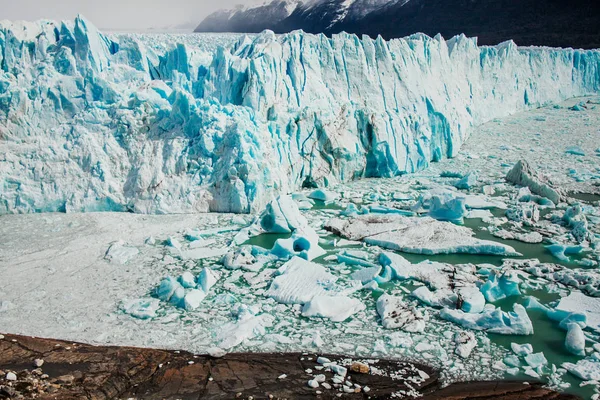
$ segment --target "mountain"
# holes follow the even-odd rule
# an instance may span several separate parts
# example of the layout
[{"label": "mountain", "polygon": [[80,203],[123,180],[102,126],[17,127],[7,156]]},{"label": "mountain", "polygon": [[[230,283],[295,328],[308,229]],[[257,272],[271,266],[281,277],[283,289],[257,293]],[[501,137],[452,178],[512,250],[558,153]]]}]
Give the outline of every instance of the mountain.
[{"label": "mountain", "polygon": [[267,28],[279,34],[299,29],[311,33],[322,33],[329,35],[344,31],[349,33],[364,34],[374,37],[380,35],[387,39],[407,36],[418,31],[433,36],[440,33],[447,38],[463,33],[469,36],[477,36],[479,45],[492,45],[511,39],[520,45],[543,45],[557,47],[600,48],[600,1],[596,0],[384,0],[274,0],[258,7],[219,11],[209,16],[196,28],[195,32],[259,32]]}]

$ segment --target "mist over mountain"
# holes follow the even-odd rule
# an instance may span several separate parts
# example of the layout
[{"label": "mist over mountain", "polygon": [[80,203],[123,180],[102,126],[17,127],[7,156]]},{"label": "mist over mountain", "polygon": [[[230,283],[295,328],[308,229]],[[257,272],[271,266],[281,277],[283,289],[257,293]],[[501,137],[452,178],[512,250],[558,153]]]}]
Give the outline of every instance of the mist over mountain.
[{"label": "mist over mountain", "polygon": [[311,33],[322,33],[329,35],[344,31],[374,37],[380,35],[387,39],[402,37],[421,31],[431,36],[441,33],[446,38],[463,33],[469,36],[478,36],[478,44],[489,45],[511,39],[520,45],[541,45],[561,47],[600,48],[600,2],[596,0],[445,0],[327,0],[316,1],[286,0],[274,0],[258,7],[239,7],[229,10],[220,10],[208,16],[196,28],[195,32],[259,32],[268,28],[279,34],[299,29]]}]

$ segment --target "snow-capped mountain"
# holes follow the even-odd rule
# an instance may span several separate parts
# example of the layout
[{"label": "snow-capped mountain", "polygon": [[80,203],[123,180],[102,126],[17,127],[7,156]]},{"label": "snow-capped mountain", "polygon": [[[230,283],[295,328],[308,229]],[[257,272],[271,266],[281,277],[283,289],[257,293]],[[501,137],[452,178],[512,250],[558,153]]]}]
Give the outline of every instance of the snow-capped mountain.
[{"label": "snow-capped mountain", "polygon": [[205,18],[195,30],[197,32],[259,32],[266,29],[271,29],[273,25],[278,23],[289,17],[301,3],[301,0],[275,0],[258,6],[248,7],[238,6],[230,10],[219,10]]},{"label": "snow-capped mountain", "polygon": [[267,29],[282,33],[300,29],[310,33],[324,33],[328,35],[344,31],[349,33],[364,34],[374,37],[381,35],[386,39],[406,36],[416,32],[422,32],[432,36],[440,33],[447,38],[463,33],[469,36],[477,36],[480,44],[495,44],[511,39],[521,45],[544,45],[558,47],[600,48],[600,2],[595,0],[496,0],[273,0],[269,3],[256,7],[216,12],[209,16],[196,28],[196,32],[258,32]]}]

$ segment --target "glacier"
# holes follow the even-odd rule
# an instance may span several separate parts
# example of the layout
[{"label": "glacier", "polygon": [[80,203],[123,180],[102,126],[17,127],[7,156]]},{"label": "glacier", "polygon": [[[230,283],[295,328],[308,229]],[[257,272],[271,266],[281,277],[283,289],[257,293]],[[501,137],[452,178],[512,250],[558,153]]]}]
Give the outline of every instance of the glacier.
[{"label": "glacier", "polygon": [[456,155],[473,128],[485,122],[523,110],[600,91],[600,51],[518,47],[511,41],[492,47],[478,46],[476,38],[458,36],[448,39],[420,34],[388,41],[340,33],[330,38],[298,31],[278,36],[269,31],[214,48],[174,42],[174,36],[154,37],[167,42],[153,46],[133,35],[104,35],[81,15],[73,21],[0,22],[0,187],[0,213],[116,211],[143,213],[231,212],[252,214],[262,209],[273,197],[305,187],[324,187],[364,177],[390,177],[422,170],[432,162]]}]

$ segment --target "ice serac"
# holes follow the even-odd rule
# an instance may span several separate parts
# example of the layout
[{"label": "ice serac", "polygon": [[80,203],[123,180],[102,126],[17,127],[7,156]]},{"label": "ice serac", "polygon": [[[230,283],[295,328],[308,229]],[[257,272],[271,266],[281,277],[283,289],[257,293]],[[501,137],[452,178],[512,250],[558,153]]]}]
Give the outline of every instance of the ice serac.
[{"label": "ice serac", "polygon": [[144,213],[164,213],[212,211],[257,212],[279,193],[289,192],[306,183],[322,186],[363,177],[386,177],[417,171],[444,157],[454,157],[474,126],[522,110],[571,97],[598,92],[600,81],[600,51],[518,47],[512,41],[493,47],[478,47],[475,39],[458,36],[448,40],[419,34],[389,41],[339,33],[331,38],[299,32],[278,36],[266,31],[252,39],[245,37],[235,44],[211,52],[174,42],[166,35],[162,44],[150,49],[132,37],[101,34],[81,16],[72,21],[61,23],[44,21],[32,24],[4,22],[0,23],[0,112],[5,123],[0,128],[0,213],[60,211],[130,211]]}]

